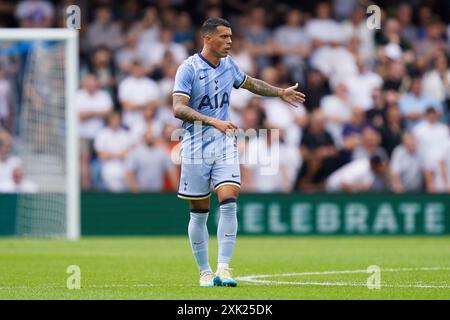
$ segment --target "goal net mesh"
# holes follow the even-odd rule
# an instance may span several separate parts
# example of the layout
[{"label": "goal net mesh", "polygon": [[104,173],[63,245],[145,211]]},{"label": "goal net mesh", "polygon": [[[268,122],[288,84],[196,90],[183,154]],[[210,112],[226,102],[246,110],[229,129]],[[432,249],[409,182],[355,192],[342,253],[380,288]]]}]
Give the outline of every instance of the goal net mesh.
[{"label": "goal net mesh", "polygon": [[64,237],[66,233],[66,206],[67,196],[66,187],[67,183],[66,152],[65,87],[65,41],[29,41],[25,42],[9,43],[9,46],[16,46],[16,52],[10,60],[17,64],[17,71],[15,75],[16,91],[15,126],[13,134],[13,153],[21,159],[25,179],[35,184],[36,188],[34,192],[19,192],[17,196],[15,231],[16,235],[27,236]]}]

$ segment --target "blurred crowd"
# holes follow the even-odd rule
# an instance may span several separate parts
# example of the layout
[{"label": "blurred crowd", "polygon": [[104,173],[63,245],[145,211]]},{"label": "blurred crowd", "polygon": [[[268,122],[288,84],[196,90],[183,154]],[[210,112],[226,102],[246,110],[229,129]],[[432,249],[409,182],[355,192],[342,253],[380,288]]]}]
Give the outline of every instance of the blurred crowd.
[{"label": "blurred crowd", "polygon": [[[62,1],[25,0],[21,1],[0,1],[0,27],[66,27],[64,8],[74,3],[81,7],[80,54],[80,88],[76,95],[76,105],[79,111],[81,189],[120,192],[172,191],[177,189],[179,173],[177,154],[179,143],[170,138],[182,122],[172,116],[171,95],[177,67],[190,55],[201,50],[202,40],[199,27],[209,17],[227,18],[233,26],[232,58],[244,72],[276,86],[287,87],[299,82],[299,90],[306,94],[307,101],[297,109],[277,98],[255,96],[244,89],[232,90],[229,118],[242,129],[268,129],[268,134],[256,134],[250,139],[240,140],[242,184],[242,192],[440,192],[450,192],[450,1],[360,1],[354,0],[312,1],[205,0],[201,1],[167,0],[145,1]],[[10,152],[13,141],[15,106],[10,96],[13,87],[0,64],[0,191],[26,190],[19,159]],[[366,8],[375,3],[381,6],[380,29],[368,28]],[[279,169],[275,175],[264,174],[263,169],[276,159]],[[250,161],[262,155],[275,150],[280,157],[268,157],[267,161]],[[37,188],[28,182],[28,189]]]}]

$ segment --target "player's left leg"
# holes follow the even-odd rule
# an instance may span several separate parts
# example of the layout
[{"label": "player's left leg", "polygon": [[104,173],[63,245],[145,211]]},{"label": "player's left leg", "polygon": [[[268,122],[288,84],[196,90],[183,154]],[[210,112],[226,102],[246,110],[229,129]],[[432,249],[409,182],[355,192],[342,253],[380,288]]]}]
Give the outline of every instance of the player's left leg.
[{"label": "player's left leg", "polygon": [[217,192],[220,205],[220,214],[217,233],[217,237],[219,246],[217,271],[216,272],[216,279],[217,285],[228,286],[234,287],[238,284],[232,277],[231,270],[229,266],[236,240],[238,223],[237,218],[237,199],[240,189],[238,186],[231,184],[223,184],[217,188]]}]

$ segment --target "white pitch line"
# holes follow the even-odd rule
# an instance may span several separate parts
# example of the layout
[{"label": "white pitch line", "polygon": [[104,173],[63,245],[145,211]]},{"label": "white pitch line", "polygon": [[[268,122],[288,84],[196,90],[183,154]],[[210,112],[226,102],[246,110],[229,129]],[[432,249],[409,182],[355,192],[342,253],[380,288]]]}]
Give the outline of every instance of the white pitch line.
[{"label": "white pitch line", "polygon": [[[142,288],[165,287],[197,287],[193,284],[173,284],[169,285],[161,284],[155,285],[157,284],[129,284],[131,285],[125,284],[105,284],[103,285],[81,285],[80,289],[101,288],[107,289],[110,288]],[[46,285],[42,286],[6,286],[0,287],[0,291],[3,290],[33,290],[54,289],[68,289],[64,286],[60,286],[56,285],[53,286]]]},{"label": "white pitch line", "polygon": [[[272,284],[279,285],[305,285],[328,286],[367,286],[367,283],[343,282],[311,282],[264,280],[258,280],[261,278],[286,277],[299,276],[320,275],[343,274],[366,273],[368,271],[364,269],[358,270],[346,270],[324,271],[313,272],[291,273],[264,275],[253,275],[237,277],[237,280],[243,281],[255,284],[268,285]],[[382,284],[381,287],[400,288],[450,288],[450,284],[442,284],[438,285],[428,284],[405,283],[403,284]],[[381,272],[397,272],[420,271],[429,271],[450,270],[450,267],[417,267],[415,268],[391,268],[381,269]]]}]

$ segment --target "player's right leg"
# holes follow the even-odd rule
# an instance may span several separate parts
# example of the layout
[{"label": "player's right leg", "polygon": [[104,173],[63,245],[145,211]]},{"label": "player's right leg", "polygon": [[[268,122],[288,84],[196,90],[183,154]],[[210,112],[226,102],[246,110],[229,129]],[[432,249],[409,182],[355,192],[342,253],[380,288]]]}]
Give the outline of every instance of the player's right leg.
[{"label": "player's right leg", "polygon": [[209,213],[210,181],[209,175],[210,169],[208,165],[192,163],[188,161],[182,161],[181,168],[180,184],[178,192],[178,197],[189,201],[190,213],[190,219],[188,229],[188,233],[191,246],[194,257],[200,272],[200,286],[205,287],[209,287],[214,286],[214,275],[209,264],[208,249],[209,234],[207,227],[207,221]]},{"label": "player's right leg", "polygon": [[195,259],[200,272],[200,287],[211,287],[215,285],[214,280],[215,276],[210,267],[208,253],[208,247],[209,235],[207,227],[207,221],[209,213],[209,206],[210,208],[209,198],[201,200],[189,200],[190,212],[190,219],[188,228],[188,232],[192,250]]}]

